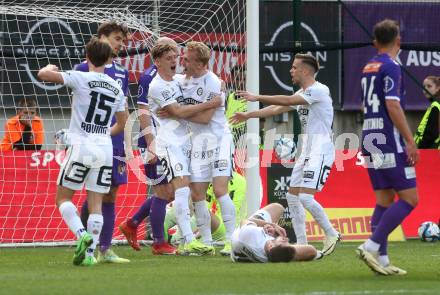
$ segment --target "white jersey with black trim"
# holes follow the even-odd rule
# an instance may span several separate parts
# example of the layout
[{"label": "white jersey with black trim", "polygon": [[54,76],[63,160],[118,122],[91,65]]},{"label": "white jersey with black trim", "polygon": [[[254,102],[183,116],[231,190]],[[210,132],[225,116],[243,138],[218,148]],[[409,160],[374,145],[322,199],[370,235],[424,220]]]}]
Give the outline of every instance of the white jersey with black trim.
[{"label": "white jersey with black trim", "polygon": [[311,154],[323,154],[327,151],[333,149],[332,134],[332,127],[334,111],[329,89],[326,85],[316,81],[312,85],[305,89],[298,90],[295,94],[303,97],[307,101],[308,105],[291,106],[298,111],[299,117],[301,124],[301,134],[300,138],[301,142],[301,156],[307,156]]},{"label": "white jersey with black trim", "polygon": [[232,252],[232,257],[236,256],[238,260],[248,260],[254,262],[268,262],[268,258],[265,250],[265,246],[268,241],[274,240],[274,237],[270,236],[265,232],[263,227],[259,227],[254,223],[251,222],[246,224],[235,230],[231,238]]},{"label": "white jersey with black trim", "polygon": [[191,77],[188,79],[183,75],[176,75],[175,77],[179,82],[182,88],[184,99],[184,104],[197,104],[205,102],[217,96],[221,96],[223,101],[221,106],[216,109],[211,120],[208,124],[203,124],[188,122],[191,130],[192,136],[196,136],[199,134],[214,134],[217,138],[221,138],[226,133],[230,133],[230,131],[225,114],[225,96],[221,89],[221,81],[213,72],[209,71],[207,73],[198,78]]},{"label": "white jersey with black trim", "polygon": [[156,130],[156,142],[159,144],[181,145],[187,142],[189,134],[187,121],[173,118],[161,118],[156,115],[158,111],[163,108],[174,103],[181,103],[183,99],[183,95],[179,83],[174,79],[171,81],[167,81],[161,78],[158,73],[151,82],[148,94],[148,98],[151,114],[152,112],[153,123]]},{"label": "white jersey with black trim", "polygon": [[104,143],[108,140],[111,144],[110,130],[111,120],[116,112],[120,112],[125,111],[126,103],[125,97],[120,85],[114,80],[104,73],[72,71],[61,72],[65,86],[72,88],[72,114],[69,127],[69,136],[73,144],[79,142],[75,139],[79,137],[94,141],[98,140]]}]

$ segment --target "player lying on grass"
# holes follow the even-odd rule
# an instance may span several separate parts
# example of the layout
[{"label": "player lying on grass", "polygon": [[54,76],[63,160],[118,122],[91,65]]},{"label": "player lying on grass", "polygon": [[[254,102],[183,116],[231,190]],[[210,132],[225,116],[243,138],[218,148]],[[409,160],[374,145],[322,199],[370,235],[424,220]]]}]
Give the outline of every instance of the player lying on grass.
[{"label": "player lying on grass", "polygon": [[[60,170],[57,182],[56,204],[65,222],[78,239],[77,245],[73,260],[74,265],[90,266],[97,263],[94,253],[103,226],[102,205],[103,196],[110,191],[112,170],[112,159],[113,155],[111,135],[117,134],[123,131],[126,120],[125,107],[126,103],[123,91],[117,82],[104,73],[106,64],[111,63],[112,49],[108,43],[93,37],[86,47],[86,53],[89,72],[70,71],[64,72],[58,72],[58,68],[53,65],[48,65],[39,71],[38,76],[41,80],[65,85],[73,90],[72,105],[72,115],[69,128],[70,145]],[[77,213],[77,209],[71,200],[76,190],[82,190],[85,185],[87,193],[89,216],[87,222],[87,232]],[[110,127],[112,115],[116,116],[116,124]]]},{"label": "player lying on grass", "polygon": [[272,203],[254,213],[251,217],[242,221],[240,227],[235,230],[232,236],[232,246],[231,259],[235,262],[280,262],[303,261],[317,260],[323,257],[323,253],[317,250],[311,245],[296,245],[290,244],[286,236],[285,230],[277,224],[277,223],[284,211],[284,207],[277,203]]}]

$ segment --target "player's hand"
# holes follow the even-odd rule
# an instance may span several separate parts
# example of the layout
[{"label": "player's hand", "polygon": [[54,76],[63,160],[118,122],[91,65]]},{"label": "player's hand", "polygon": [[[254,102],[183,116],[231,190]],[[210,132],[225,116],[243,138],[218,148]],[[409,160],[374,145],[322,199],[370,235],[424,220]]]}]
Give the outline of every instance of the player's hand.
[{"label": "player's hand", "polygon": [[411,142],[413,143],[408,143],[406,146],[406,151],[408,164],[412,166],[415,166],[419,160],[419,153],[416,146],[415,142]]},{"label": "player's hand", "polygon": [[59,69],[56,65],[50,64],[49,64],[45,67],[43,68],[50,71],[59,71]]},{"label": "player's hand", "polygon": [[248,113],[244,112],[238,112],[234,113],[229,120],[230,123],[233,124],[237,124],[246,121],[249,117],[248,118]]},{"label": "player's hand", "polygon": [[248,101],[255,102],[253,101],[258,101],[257,96],[247,91],[237,91],[236,93],[239,98]]},{"label": "player's hand", "polygon": [[151,143],[147,149],[147,152],[146,159],[145,159],[148,164],[155,164],[157,162],[158,158],[154,146],[153,148]]},{"label": "player's hand", "polygon": [[171,116],[168,111],[162,108],[163,109],[159,109],[157,112],[157,116],[160,118],[170,118]]},{"label": "player's hand", "polygon": [[277,236],[286,237],[287,235],[287,234],[284,228],[283,228],[277,224],[273,224],[275,231]]}]

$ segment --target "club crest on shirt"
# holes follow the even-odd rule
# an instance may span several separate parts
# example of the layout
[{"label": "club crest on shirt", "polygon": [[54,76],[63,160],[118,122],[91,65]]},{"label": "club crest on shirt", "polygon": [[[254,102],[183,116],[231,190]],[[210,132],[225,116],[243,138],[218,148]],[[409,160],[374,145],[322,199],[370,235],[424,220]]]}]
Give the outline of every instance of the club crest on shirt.
[{"label": "club crest on shirt", "polygon": [[138,97],[142,95],[144,90],[143,91],[143,87],[140,85],[139,84],[138,91]]},{"label": "club crest on shirt", "polygon": [[203,88],[199,87],[197,90],[197,95],[201,96],[203,93]]},{"label": "club crest on shirt", "polygon": [[182,171],[183,167],[184,166],[180,163],[177,163],[175,166],[175,170],[178,171]]},{"label": "club crest on shirt", "polygon": [[384,79],[384,92],[387,93],[391,91],[394,87],[394,81],[391,77],[387,76]]},{"label": "club crest on shirt", "polygon": [[125,173],[126,169],[126,165],[122,163],[119,163],[118,166],[118,173],[121,175]]}]

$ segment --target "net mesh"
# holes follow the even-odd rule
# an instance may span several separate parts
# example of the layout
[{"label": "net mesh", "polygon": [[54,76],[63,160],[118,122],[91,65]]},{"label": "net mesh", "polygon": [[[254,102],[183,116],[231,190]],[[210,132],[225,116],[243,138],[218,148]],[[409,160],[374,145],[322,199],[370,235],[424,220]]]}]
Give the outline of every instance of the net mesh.
[{"label": "net mesh", "polygon": [[[182,53],[185,42],[192,40],[205,42],[213,51],[208,67],[226,82],[230,90],[235,90],[238,85],[230,79],[230,72],[233,67],[244,62],[245,22],[245,0],[206,1],[202,0],[181,1],[151,0],[110,1],[99,0],[95,1],[2,1],[0,7],[1,73],[0,88],[1,93],[0,134],[5,135],[7,121],[16,115],[18,107],[17,103],[22,98],[36,98],[37,110],[44,124],[44,141],[41,151],[0,151],[0,245],[50,244],[73,241],[74,237],[64,224],[55,205],[56,180],[64,152],[55,145],[54,136],[57,131],[68,126],[70,118],[70,92],[64,87],[38,81],[36,74],[39,69],[50,63],[57,65],[61,71],[70,70],[84,59],[84,45],[95,34],[100,23],[110,20],[122,21],[130,28],[131,36],[117,60],[129,71],[130,81],[129,107],[132,112],[136,106],[137,84],[139,75],[152,64],[148,51],[159,36],[169,36],[179,42]],[[144,200],[147,193],[147,186],[129,171],[129,183],[120,187],[117,200],[117,225],[133,213]],[[84,199],[85,192],[75,194],[73,202],[79,209]],[[136,125],[132,132],[135,138],[138,129]],[[177,72],[183,70],[179,60]],[[116,229],[114,238],[121,238]]]}]

